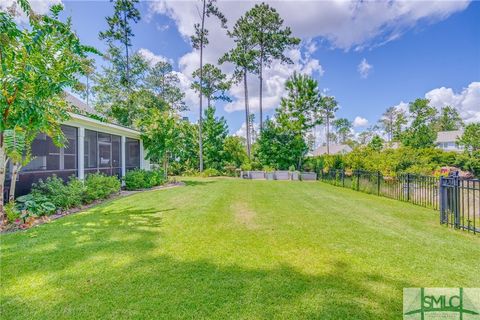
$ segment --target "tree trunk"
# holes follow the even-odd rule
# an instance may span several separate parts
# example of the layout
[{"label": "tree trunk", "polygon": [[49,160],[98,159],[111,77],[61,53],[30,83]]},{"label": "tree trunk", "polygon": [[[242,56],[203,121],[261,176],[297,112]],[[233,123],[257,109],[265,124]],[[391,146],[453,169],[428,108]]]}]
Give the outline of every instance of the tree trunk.
[{"label": "tree trunk", "polygon": [[124,17],[125,31],[124,29],[125,37],[125,41],[126,59],[126,73],[127,87],[130,88],[129,66],[129,57],[128,42],[128,38],[126,26],[127,26],[127,15],[125,11],[124,13]]},{"label": "tree trunk", "polygon": [[4,188],[6,172],[6,166],[7,164],[5,151],[3,143],[3,133],[1,133],[0,136],[0,225],[2,225],[5,218],[4,201]]},{"label": "tree trunk", "polygon": [[262,47],[260,52],[260,62],[259,79],[260,83],[259,94],[259,106],[260,124],[260,134],[262,133],[263,127],[263,80],[263,47]]},{"label": "tree trunk", "polygon": [[202,99],[203,79],[203,48],[204,38],[203,40],[204,30],[205,15],[206,5],[206,0],[203,0],[203,6],[202,17],[201,28],[200,51],[200,78],[199,101],[199,156],[199,171],[202,172],[203,170],[203,154],[202,123],[203,103]]},{"label": "tree trunk", "polygon": [[329,134],[329,118],[327,115],[326,120],[327,120],[326,123],[326,131],[327,129],[326,139],[327,155],[329,154],[329,137],[330,139]]},{"label": "tree trunk", "polygon": [[245,103],[246,121],[246,137],[247,153],[249,160],[251,157],[250,136],[250,119],[249,115],[250,115],[249,111],[248,96],[247,75],[247,68],[244,68],[243,72],[244,84]]},{"label": "tree trunk", "polygon": [[15,196],[16,182],[18,174],[22,165],[17,162],[13,162],[11,178],[10,184],[9,195],[9,201],[10,203],[14,202]]}]

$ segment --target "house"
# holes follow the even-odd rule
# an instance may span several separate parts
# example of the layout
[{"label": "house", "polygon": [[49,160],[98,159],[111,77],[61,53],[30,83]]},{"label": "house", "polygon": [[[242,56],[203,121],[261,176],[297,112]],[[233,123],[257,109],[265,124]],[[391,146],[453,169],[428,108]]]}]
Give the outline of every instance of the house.
[{"label": "house", "polygon": [[[120,178],[128,171],[137,168],[150,169],[149,161],[144,158],[145,153],[139,131],[112,123],[103,122],[81,114],[71,113],[69,120],[62,124],[62,129],[67,141],[64,147],[56,147],[51,138],[43,134],[39,134],[32,143],[32,151],[33,160],[21,169],[16,185],[16,195],[22,195],[29,192],[33,183],[53,175],[60,177],[66,180],[71,176],[75,176],[82,180],[87,174],[100,172],[109,175],[114,175]],[[93,110],[80,100],[68,94],[66,100],[82,112],[95,114]],[[7,182],[4,186],[9,187],[9,172],[7,172]],[[11,167],[6,169],[11,172]]]},{"label": "house", "polygon": [[[352,151],[351,147],[345,144],[331,144],[333,145],[329,145],[329,152],[328,154],[332,155],[339,154],[344,154],[348,153]],[[326,155],[327,154],[327,147],[325,146],[321,146],[319,147],[313,151],[311,155],[314,156]]]},{"label": "house", "polygon": [[462,130],[457,130],[453,131],[442,131],[438,132],[437,137],[435,141],[435,145],[439,148],[445,151],[451,151],[460,152],[464,150],[464,147],[457,144],[457,142],[458,138],[462,136],[463,132]]}]

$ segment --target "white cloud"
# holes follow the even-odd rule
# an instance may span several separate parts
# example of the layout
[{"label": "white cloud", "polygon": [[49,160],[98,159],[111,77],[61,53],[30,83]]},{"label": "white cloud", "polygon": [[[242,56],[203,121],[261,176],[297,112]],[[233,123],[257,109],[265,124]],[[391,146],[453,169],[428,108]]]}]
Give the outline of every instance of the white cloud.
[{"label": "white cloud", "polygon": [[367,119],[360,116],[356,116],[353,122],[353,126],[356,127],[364,127],[368,125],[369,121]]},{"label": "white cloud", "polygon": [[362,78],[366,79],[368,76],[373,67],[371,64],[370,65],[364,57],[363,59],[358,66],[357,69],[361,77]]},{"label": "white cloud", "polygon": [[[232,135],[242,137],[246,139],[246,122],[243,122],[239,129]],[[259,125],[256,123],[254,123],[253,127],[254,129],[253,136],[251,136],[251,142],[254,143],[257,137],[257,133],[259,132]],[[252,132],[249,133],[252,135]]]},{"label": "white cloud", "polygon": [[431,105],[439,109],[448,105],[457,108],[462,118],[467,122],[480,122],[480,82],[473,82],[469,84],[467,88],[463,88],[461,92],[455,93],[453,89],[444,87],[433,89],[425,94],[425,98],[429,99]]},{"label": "white cloud", "polygon": [[[62,4],[62,0],[34,0],[29,2],[31,7],[34,12],[38,14],[47,14],[52,6],[58,4]],[[19,23],[26,24],[28,21],[27,17],[18,4],[16,0],[0,0],[0,11],[5,11],[12,7],[12,5],[15,5],[16,11],[19,15],[14,19]]]},{"label": "white cloud", "polygon": [[[324,71],[318,60],[309,58],[302,54],[300,49],[294,49],[287,53],[294,63],[293,65],[284,65],[278,62],[274,62],[271,67],[264,72],[263,108],[266,110],[272,109],[278,106],[281,98],[284,94],[284,82],[295,72],[311,75],[317,74],[322,76]],[[230,93],[235,100],[225,106],[225,111],[230,112],[244,110],[244,90],[242,84],[240,84],[231,88]],[[259,110],[259,79],[255,76],[249,75],[248,81],[249,101],[250,110],[254,112]]]},{"label": "white cloud", "polygon": [[138,50],[137,53],[144,57],[151,65],[155,65],[157,63],[162,61],[164,62],[168,62],[171,64],[173,64],[173,60],[171,59],[169,59],[161,55],[157,55],[148,49],[144,48],[142,48]]},{"label": "white cloud", "polygon": [[[264,109],[271,109],[276,107],[282,94],[285,80],[295,71],[321,75],[324,71],[319,61],[311,57],[320,42],[312,38],[321,37],[334,48],[360,50],[369,46],[380,45],[400,37],[405,30],[414,26],[420,21],[432,21],[444,19],[453,13],[464,9],[470,4],[468,0],[454,1],[381,1],[377,2],[329,1],[265,1],[271,4],[284,19],[285,25],[291,27],[294,35],[304,40],[302,48],[288,52],[295,63],[292,67],[275,63],[264,73]],[[199,21],[199,2],[194,0],[175,1],[160,0],[149,3],[150,14],[161,14],[170,17],[175,23],[179,32],[187,43],[194,30],[193,24]],[[204,62],[216,64],[221,56],[235,44],[226,34],[226,30],[221,28],[217,20],[212,17],[206,20],[206,27],[209,31],[209,44],[204,51]],[[233,1],[218,1],[219,9],[225,14],[230,28],[238,18],[259,1]],[[191,82],[191,73],[199,67],[198,51],[192,50],[179,59],[179,69]],[[230,91],[234,101],[226,105],[225,110],[229,112],[243,110],[243,90],[240,85],[233,87]],[[250,107],[252,111],[258,110],[258,79],[249,74]],[[232,65],[225,64],[221,66],[223,72],[230,74],[233,69]],[[198,107],[198,101],[191,106]]]},{"label": "white cloud", "polygon": [[[425,98],[430,100],[430,105],[440,110],[442,107],[449,106],[455,107],[459,112],[463,120],[468,123],[473,122],[480,122],[480,82],[471,82],[468,86],[457,93],[451,88],[442,87],[433,89],[425,94]],[[408,118],[409,114],[409,104],[403,101],[394,107],[403,112]]]},{"label": "white cloud", "polygon": [[[281,1],[271,0],[266,2],[275,7],[288,25],[298,37],[306,38],[322,37],[328,40],[333,47],[344,49],[361,49],[371,45],[377,45],[397,39],[405,30],[414,26],[419,22],[424,21],[429,22],[442,20],[454,13],[463,10],[469,5],[470,1],[466,0],[450,1],[313,1]],[[197,0],[177,1],[160,0],[151,3],[150,7],[154,12],[167,15],[175,21],[181,34],[187,37],[193,33],[193,23],[198,20]],[[247,10],[260,1],[234,1],[222,1],[218,3],[220,10],[227,16],[230,26]]]}]

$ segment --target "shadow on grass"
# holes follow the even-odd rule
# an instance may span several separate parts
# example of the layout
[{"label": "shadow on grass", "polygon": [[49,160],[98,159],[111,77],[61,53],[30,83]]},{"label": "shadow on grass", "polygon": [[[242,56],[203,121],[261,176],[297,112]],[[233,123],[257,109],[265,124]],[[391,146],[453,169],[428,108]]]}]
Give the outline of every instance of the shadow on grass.
[{"label": "shadow on grass", "polygon": [[182,180],[185,184],[187,186],[205,186],[214,183],[218,182],[217,181],[213,180],[199,181],[201,180]]},{"label": "shadow on grass", "polygon": [[[162,213],[176,208],[139,210],[131,207],[116,209],[106,207],[60,221],[44,230],[33,230],[28,234],[37,236],[31,238],[16,234],[16,242],[9,238],[2,254],[2,293],[1,302],[3,319],[21,319],[74,318],[87,319],[110,318],[120,319],[137,318],[172,319],[213,318],[217,319],[248,318],[369,319],[388,319],[401,317],[401,288],[414,285],[388,279],[378,274],[366,274],[355,271],[345,261],[335,261],[328,272],[313,275],[305,274],[286,264],[279,264],[270,268],[249,268],[235,264],[220,265],[204,259],[186,261],[162,253]],[[41,288],[29,283],[32,274],[42,277]],[[49,291],[57,293],[54,297],[48,296]],[[379,291],[377,285],[388,289]]]}]

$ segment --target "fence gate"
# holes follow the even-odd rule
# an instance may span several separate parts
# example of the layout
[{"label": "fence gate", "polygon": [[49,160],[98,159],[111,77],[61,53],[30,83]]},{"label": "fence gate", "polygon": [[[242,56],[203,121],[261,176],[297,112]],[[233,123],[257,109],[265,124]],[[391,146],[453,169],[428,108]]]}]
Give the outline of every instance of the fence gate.
[{"label": "fence gate", "polygon": [[480,232],[480,180],[476,179],[463,180],[458,175],[458,171],[449,176],[440,178],[440,224],[446,224],[455,228],[471,231],[475,233]]}]

